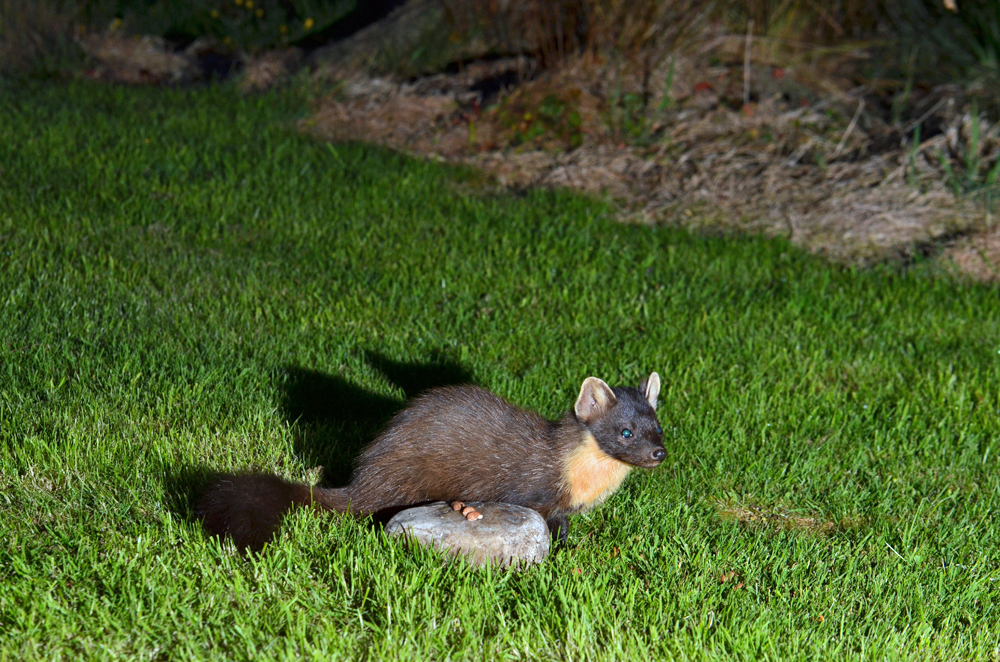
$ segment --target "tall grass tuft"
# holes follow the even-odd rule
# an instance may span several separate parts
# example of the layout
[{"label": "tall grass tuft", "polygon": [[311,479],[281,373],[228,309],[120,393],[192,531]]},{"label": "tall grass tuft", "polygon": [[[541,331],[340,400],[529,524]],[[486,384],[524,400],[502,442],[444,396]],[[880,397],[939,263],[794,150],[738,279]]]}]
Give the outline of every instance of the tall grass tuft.
[{"label": "tall grass tuft", "polygon": [[451,21],[461,31],[479,31],[502,52],[527,52],[538,57],[543,67],[556,67],[569,56],[585,52],[620,52],[631,58],[669,52],[683,35],[689,34],[704,14],[705,3],[689,0],[528,0],[521,2],[480,2],[476,0],[442,0]]},{"label": "tall grass tuft", "polygon": [[1000,89],[1000,4],[994,0],[961,0],[954,2],[938,0],[836,0],[821,3],[809,0],[719,0],[712,14],[737,33],[750,19],[760,28],[760,33],[778,43],[787,51],[809,51],[854,43],[872,48],[878,52],[878,57],[871,58],[873,75],[901,80],[913,75],[926,82],[978,82],[985,91]]}]

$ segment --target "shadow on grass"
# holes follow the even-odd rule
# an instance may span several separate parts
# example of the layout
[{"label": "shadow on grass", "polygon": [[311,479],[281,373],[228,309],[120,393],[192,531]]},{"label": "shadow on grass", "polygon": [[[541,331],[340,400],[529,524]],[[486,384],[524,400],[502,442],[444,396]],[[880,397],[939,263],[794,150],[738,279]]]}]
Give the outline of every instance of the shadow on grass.
[{"label": "shadow on grass", "polygon": [[[406,398],[400,399],[371,392],[339,376],[297,366],[280,368],[279,377],[282,382],[281,412],[287,423],[293,426],[296,452],[307,466],[318,467],[322,472],[320,483],[325,486],[342,486],[348,482],[357,456],[394,414],[404,408],[406,402],[421,392],[434,387],[474,382],[470,371],[440,351],[431,352],[430,362],[410,363],[397,361],[377,352],[364,351],[365,362],[383,375],[388,382],[402,391]],[[206,467],[180,466],[163,477],[169,508],[183,519],[196,519],[198,500],[209,485],[228,475]]]},{"label": "shadow on grass", "polygon": [[196,509],[198,500],[207,486],[225,475],[206,467],[185,464],[175,467],[168,468],[163,478],[164,490],[166,498],[166,506],[169,511],[183,520],[192,521],[196,519]]},{"label": "shadow on grass", "polygon": [[295,450],[307,465],[323,467],[321,483],[326,486],[343,486],[349,481],[356,458],[392,417],[405,406],[406,402],[422,392],[435,387],[473,382],[472,373],[440,351],[432,352],[430,361],[422,363],[409,363],[397,361],[377,352],[364,351],[365,362],[382,374],[389,383],[403,391],[405,400],[370,392],[338,376],[295,366],[284,368],[284,393],[280,407],[287,422],[294,425]]}]

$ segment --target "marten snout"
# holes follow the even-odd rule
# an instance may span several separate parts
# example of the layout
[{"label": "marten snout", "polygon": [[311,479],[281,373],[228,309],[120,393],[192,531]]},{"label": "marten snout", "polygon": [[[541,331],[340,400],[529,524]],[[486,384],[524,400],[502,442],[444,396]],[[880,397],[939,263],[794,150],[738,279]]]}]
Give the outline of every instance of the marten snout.
[{"label": "marten snout", "polygon": [[624,453],[622,459],[630,464],[641,467],[648,468],[652,468],[658,466],[665,458],[666,452],[663,447],[658,445],[644,444],[642,448],[636,448],[630,449]]}]

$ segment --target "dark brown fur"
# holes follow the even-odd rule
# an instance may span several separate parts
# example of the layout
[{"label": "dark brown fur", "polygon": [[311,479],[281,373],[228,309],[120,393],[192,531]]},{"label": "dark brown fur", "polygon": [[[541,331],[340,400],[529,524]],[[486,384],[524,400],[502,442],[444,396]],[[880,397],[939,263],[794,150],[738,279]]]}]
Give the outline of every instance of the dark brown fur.
[{"label": "dark brown fur", "polygon": [[[599,503],[616,489],[631,466],[656,466],[663,458],[662,436],[654,412],[660,382],[655,373],[638,388],[610,388],[596,377],[585,380],[574,410],[554,422],[520,409],[485,390],[474,386],[441,387],[423,394],[392,419],[384,431],[359,457],[351,483],[344,488],[322,488],[291,484],[271,475],[244,475],[221,478],[210,486],[197,506],[207,532],[232,538],[239,548],[259,549],[270,539],[285,513],[295,504],[363,516],[418,503],[443,500],[505,502],[535,509],[563,539],[568,531],[568,516]],[[623,428],[631,431],[628,438],[623,437]]]}]

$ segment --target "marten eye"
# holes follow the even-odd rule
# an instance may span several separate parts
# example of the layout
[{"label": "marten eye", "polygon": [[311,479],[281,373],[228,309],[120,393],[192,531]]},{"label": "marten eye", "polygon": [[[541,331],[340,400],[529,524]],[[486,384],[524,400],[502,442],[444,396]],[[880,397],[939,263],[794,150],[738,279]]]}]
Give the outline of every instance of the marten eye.
[{"label": "marten eye", "polygon": [[658,425],[656,429],[657,433],[662,435],[663,429],[662,431],[662,427]]},{"label": "marten eye", "polygon": [[622,436],[625,438],[629,438],[633,435],[632,434],[631,430],[627,429],[623,429],[622,432]]}]

